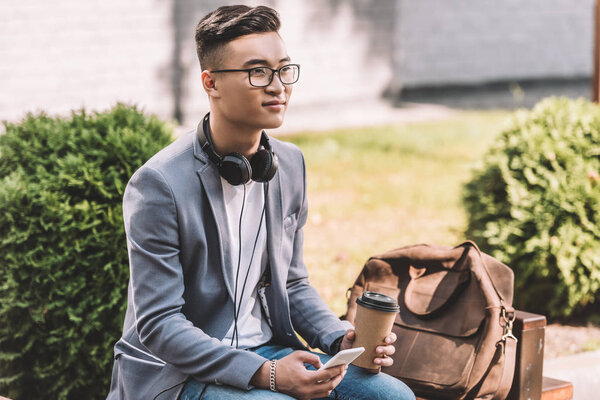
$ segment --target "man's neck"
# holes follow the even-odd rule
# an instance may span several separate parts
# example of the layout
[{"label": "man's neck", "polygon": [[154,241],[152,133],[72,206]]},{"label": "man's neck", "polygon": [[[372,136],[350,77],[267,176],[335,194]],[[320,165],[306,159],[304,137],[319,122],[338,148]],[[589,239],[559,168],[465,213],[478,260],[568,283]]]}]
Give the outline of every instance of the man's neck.
[{"label": "man's neck", "polygon": [[257,150],[259,146],[262,130],[246,127],[242,127],[231,123],[225,119],[216,117],[211,113],[209,118],[211,137],[216,152],[222,156],[234,152],[240,153],[249,159]]}]

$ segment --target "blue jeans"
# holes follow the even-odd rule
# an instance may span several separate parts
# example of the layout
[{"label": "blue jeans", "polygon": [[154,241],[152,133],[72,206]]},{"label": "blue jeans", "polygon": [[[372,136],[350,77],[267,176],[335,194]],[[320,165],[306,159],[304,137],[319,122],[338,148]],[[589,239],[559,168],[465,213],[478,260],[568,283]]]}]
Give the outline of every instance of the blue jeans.
[{"label": "blue jeans", "polygon": [[[415,396],[409,388],[399,380],[385,373],[373,374],[353,365],[350,365],[342,381],[331,394],[329,398],[333,399],[348,400],[414,400]],[[271,400],[291,400],[293,397],[263,389],[255,389],[247,391],[229,386],[223,386],[211,384],[205,384],[193,379],[186,383],[179,400],[234,400],[238,399]],[[267,344],[251,350],[268,359],[280,359],[292,353],[295,349],[283,346]],[[315,352],[320,358],[322,363],[326,362],[331,356]]]}]

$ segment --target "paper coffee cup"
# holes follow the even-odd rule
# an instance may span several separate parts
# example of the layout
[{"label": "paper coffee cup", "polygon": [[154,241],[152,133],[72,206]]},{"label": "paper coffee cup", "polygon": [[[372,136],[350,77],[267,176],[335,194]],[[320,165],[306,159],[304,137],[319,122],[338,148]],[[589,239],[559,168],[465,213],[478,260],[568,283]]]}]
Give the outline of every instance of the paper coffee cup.
[{"label": "paper coffee cup", "polygon": [[373,362],[374,358],[380,356],[376,351],[377,346],[381,345],[385,345],[385,339],[392,329],[396,316],[399,311],[399,307],[396,300],[388,296],[376,292],[366,291],[355,301],[358,305],[355,320],[355,339],[352,347],[364,347],[365,351],[356,359],[351,364],[368,369],[372,372],[379,372],[381,367]]}]

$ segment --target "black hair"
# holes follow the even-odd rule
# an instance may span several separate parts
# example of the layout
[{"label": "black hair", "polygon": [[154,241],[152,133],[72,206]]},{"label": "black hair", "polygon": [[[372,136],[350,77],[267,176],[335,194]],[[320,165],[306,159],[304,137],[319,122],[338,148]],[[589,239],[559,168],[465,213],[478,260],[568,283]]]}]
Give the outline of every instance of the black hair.
[{"label": "black hair", "polygon": [[235,38],[253,33],[278,32],[280,25],[280,20],[277,11],[269,7],[263,6],[251,7],[243,5],[221,6],[200,20],[196,27],[195,38],[197,55],[202,69],[218,68],[222,60],[222,47]]}]

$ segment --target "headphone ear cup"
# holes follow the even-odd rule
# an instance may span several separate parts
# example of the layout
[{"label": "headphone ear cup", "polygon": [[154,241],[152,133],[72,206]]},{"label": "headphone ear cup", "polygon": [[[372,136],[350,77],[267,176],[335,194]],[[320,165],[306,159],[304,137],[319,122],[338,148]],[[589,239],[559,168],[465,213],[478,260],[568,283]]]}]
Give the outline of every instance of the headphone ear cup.
[{"label": "headphone ear cup", "polygon": [[232,185],[234,186],[247,183],[252,175],[252,168],[250,163],[241,153],[230,153],[222,158],[221,162],[218,168],[220,175]]},{"label": "headphone ear cup", "polygon": [[250,162],[252,170],[252,180],[256,182],[267,182],[272,179],[276,172],[278,168],[278,162],[277,158],[275,154],[265,149],[260,150],[254,154]]}]

